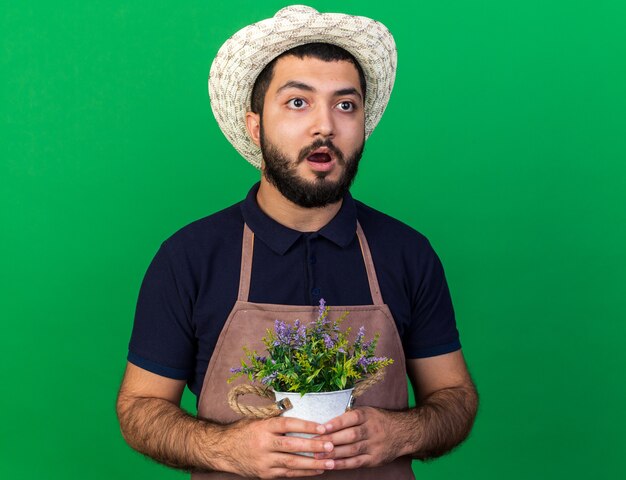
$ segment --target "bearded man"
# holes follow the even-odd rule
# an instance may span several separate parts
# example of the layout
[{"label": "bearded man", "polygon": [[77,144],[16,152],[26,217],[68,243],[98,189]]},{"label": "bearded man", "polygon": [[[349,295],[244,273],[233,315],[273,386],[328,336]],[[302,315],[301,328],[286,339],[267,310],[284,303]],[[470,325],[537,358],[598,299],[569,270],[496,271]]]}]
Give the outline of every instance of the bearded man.
[{"label": "bearded man", "polygon": [[[383,25],[367,18],[338,14],[321,14],[309,7],[293,6],[280,10],[274,17],[244,28],[223,44],[211,68],[209,90],[213,111],[224,134],[243,157],[261,170],[261,179],[240,203],[186,226],[164,242],[150,265],[141,287],[125,375],[116,404],[122,432],[130,446],[166,465],[191,471],[193,478],[285,478],[323,475],[345,479],[412,479],[411,459],[432,459],[450,451],[468,436],[477,410],[477,392],[465,365],[444,270],[427,239],[415,230],[353,199],[348,191],[357,172],[365,141],[380,119],[388,101],[395,77],[396,55],[394,39]],[[244,419],[227,406],[229,368],[238,365],[243,346],[259,341],[276,318],[312,320],[322,297],[339,311],[349,310],[352,323],[380,333],[379,354],[395,359],[383,381],[368,390],[349,411],[323,424],[284,417],[256,420]],[[198,417],[190,416],[179,407],[185,384],[198,396]],[[409,409],[407,375],[416,395],[417,406]],[[312,439],[284,435],[290,433],[312,434]]]}]

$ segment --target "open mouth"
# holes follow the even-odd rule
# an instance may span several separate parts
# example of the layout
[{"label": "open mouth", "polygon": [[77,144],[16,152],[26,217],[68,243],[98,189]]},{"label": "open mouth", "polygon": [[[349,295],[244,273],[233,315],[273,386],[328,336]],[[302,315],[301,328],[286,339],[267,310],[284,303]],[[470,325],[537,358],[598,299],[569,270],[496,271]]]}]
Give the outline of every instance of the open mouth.
[{"label": "open mouth", "polygon": [[329,151],[327,147],[323,147],[313,151],[307,158],[308,162],[319,163],[326,163],[331,162],[332,158]]},{"label": "open mouth", "polygon": [[326,163],[331,161],[331,156],[327,153],[315,153],[306,158],[308,159],[306,160],[316,163]]}]

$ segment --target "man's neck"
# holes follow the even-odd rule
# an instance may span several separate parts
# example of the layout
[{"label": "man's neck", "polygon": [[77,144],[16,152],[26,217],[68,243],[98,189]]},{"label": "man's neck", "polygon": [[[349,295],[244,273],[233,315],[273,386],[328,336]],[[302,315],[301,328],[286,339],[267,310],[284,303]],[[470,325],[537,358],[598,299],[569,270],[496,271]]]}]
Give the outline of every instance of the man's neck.
[{"label": "man's neck", "polygon": [[262,211],[274,220],[283,225],[294,230],[305,232],[311,232],[318,231],[332,220],[341,207],[342,201],[319,208],[306,208],[295,204],[286,198],[272,185],[263,177],[257,195],[257,202]]}]

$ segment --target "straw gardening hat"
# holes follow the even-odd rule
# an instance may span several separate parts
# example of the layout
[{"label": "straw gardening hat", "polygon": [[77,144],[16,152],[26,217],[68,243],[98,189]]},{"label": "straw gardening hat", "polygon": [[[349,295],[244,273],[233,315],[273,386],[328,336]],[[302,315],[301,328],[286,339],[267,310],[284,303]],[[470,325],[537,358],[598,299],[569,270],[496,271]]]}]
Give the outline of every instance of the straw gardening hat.
[{"label": "straw gardening hat", "polygon": [[274,16],[241,29],[225,42],[219,50],[210,69],[208,87],[212,110],[224,135],[240,154],[255,167],[260,168],[262,157],[260,149],[250,138],[246,129],[245,114],[250,110],[252,89],[257,77],[268,63],[287,50],[303,44],[320,42],[334,44],[350,52],[360,64],[365,76],[367,88],[365,107],[365,138],[369,137],[379,121],[386,107],[394,84],[397,60],[396,46],[391,34],[383,24],[369,18],[336,13],[320,13],[308,6],[294,5],[279,10]]}]

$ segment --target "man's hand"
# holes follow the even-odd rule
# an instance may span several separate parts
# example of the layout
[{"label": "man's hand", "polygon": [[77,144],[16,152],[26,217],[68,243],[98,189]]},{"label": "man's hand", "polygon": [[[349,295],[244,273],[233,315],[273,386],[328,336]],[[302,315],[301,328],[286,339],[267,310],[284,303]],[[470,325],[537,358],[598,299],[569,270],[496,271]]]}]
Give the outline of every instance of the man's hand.
[{"label": "man's hand", "polygon": [[334,447],[331,441],[315,438],[308,439],[282,435],[286,433],[305,433],[319,435],[326,432],[325,427],[315,423],[287,417],[278,417],[264,420],[242,420],[226,427],[222,444],[220,448],[224,457],[224,470],[247,477],[273,478],[280,477],[298,477],[319,475],[335,467],[335,461],[331,459],[317,459],[296,454],[296,452],[330,453]]},{"label": "man's hand", "polygon": [[163,464],[190,471],[227,471],[246,476],[266,478],[315,476],[334,468],[334,459],[317,459],[296,454],[293,452],[329,452],[333,450],[333,443],[316,438],[308,439],[282,436],[286,433],[306,433],[317,435],[326,433],[324,426],[311,422],[282,417],[263,420],[244,420],[228,425],[219,424],[189,415],[178,407],[185,384],[185,380],[175,380],[159,376],[129,363],[118,398],[117,409],[122,435],[131,447]]},{"label": "man's hand", "polygon": [[318,459],[335,459],[335,470],[378,466],[386,464],[401,456],[409,455],[418,459],[436,458],[448,452],[464,440],[470,432],[478,406],[478,394],[467,370],[462,352],[458,351],[432,357],[407,360],[407,371],[414,389],[418,407],[402,411],[392,411],[370,407],[359,407],[331,420],[326,425],[326,433],[317,440],[331,442],[335,447],[333,451],[314,455]]},{"label": "man's hand", "polygon": [[326,425],[327,434],[318,437],[319,441],[331,442],[335,447],[333,451],[314,455],[319,459],[335,459],[335,469],[349,469],[380,466],[390,462],[402,454],[403,441],[396,415],[392,412],[370,407],[359,407],[331,420]]}]

